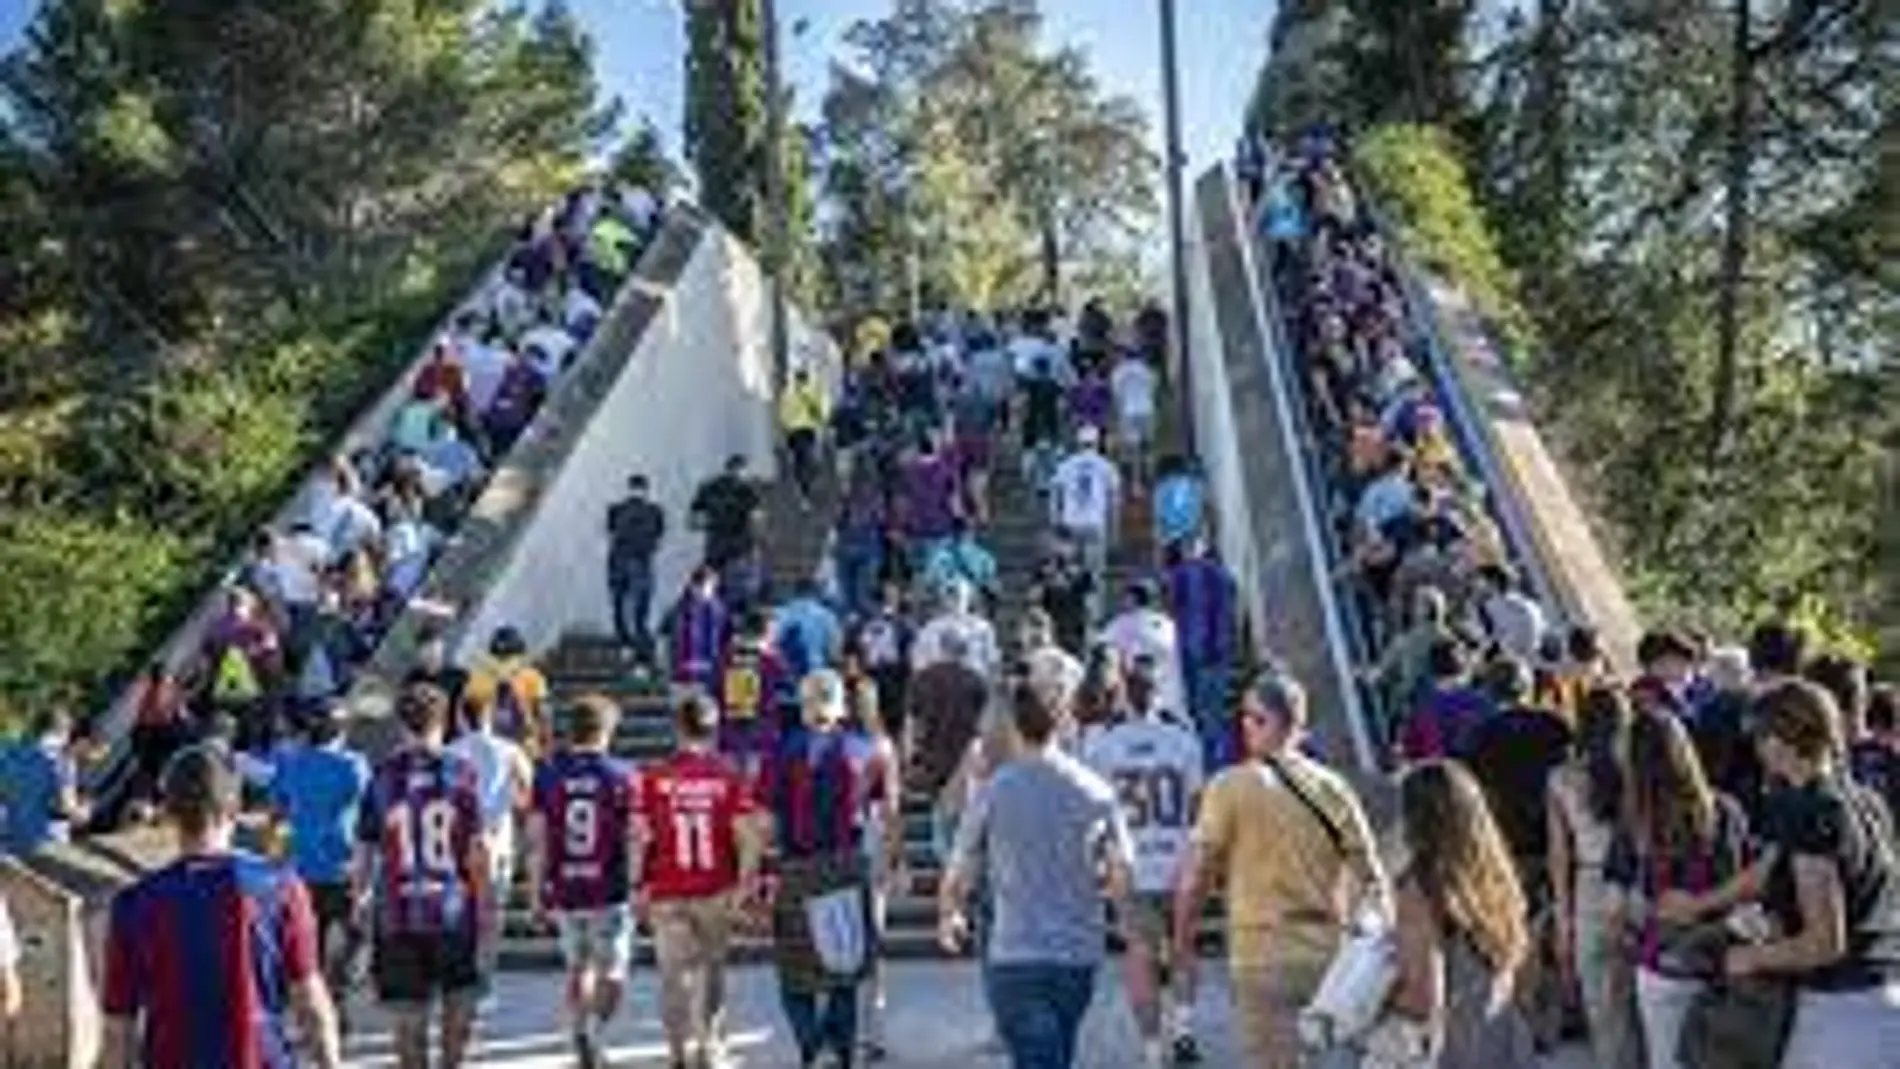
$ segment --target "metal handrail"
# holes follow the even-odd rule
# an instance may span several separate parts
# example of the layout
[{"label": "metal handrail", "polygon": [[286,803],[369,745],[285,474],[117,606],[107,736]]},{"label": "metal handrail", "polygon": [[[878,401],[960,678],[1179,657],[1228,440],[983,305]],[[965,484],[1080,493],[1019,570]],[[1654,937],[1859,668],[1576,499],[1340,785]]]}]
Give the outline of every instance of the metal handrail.
[{"label": "metal handrail", "polygon": [[1366,719],[1367,696],[1355,667],[1363,658],[1364,621],[1353,598],[1340,598],[1334,580],[1335,562],[1342,560],[1332,523],[1321,518],[1315,500],[1315,487],[1328,487],[1317,459],[1304,405],[1293,402],[1292,390],[1297,378],[1288,362],[1290,352],[1272,278],[1261,275],[1256,250],[1258,233],[1251,216],[1243,209],[1229,164],[1223,164],[1232,216],[1238,231],[1243,264],[1254,285],[1248,286],[1264,345],[1263,355],[1284,447],[1294,460],[1292,467],[1295,496],[1311,553],[1312,577],[1320,603],[1329,656],[1339,679],[1356,758],[1362,772],[1374,776],[1384,771]]}]

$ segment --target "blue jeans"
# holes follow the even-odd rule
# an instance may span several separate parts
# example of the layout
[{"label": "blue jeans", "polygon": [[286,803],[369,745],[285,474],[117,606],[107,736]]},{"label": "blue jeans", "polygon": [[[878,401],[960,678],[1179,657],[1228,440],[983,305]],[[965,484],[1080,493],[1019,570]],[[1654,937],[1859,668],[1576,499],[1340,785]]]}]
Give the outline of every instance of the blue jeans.
[{"label": "blue jeans", "polygon": [[883,559],[881,538],[874,531],[870,537],[840,535],[834,556],[834,564],[839,594],[849,614],[855,616],[869,613],[876,605]]},{"label": "blue jeans", "polygon": [[651,560],[639,560],[610,567],[610,593],[616,634],[623,645],[646,651],[651,641],[649,626],[654,589]]},{"label": "blue jeans", "polygon": [[1234,749],[1232,735],[1233,719],[1227,707],[1231,699],[1231,670],[1227,664],[1197,664],[1185,659],[1182,663],[1186,695],[1191,714],[1202,738],[1207,771],[1209,775],[1229,762]]},{"label": "blue jeans", "polygon": [[1009,1053],[1013,1069],[1070,1069],[1074,1061],[1078,1032],[1092,998],[1095,979],[1094,967],[1047,964],[991,964],[986,967],[985,980],[1000,1036]]},{"label": "blue jeans", "polygon": [[822,1052],[828,1049],[839,1057],[839,1064],[847,1068],[854,1064],[858,1030],[858,989],[856,985],[838,985],[819,992],[800,992],[781,986],[781,1000],[804,1063],[809,1064]]}]

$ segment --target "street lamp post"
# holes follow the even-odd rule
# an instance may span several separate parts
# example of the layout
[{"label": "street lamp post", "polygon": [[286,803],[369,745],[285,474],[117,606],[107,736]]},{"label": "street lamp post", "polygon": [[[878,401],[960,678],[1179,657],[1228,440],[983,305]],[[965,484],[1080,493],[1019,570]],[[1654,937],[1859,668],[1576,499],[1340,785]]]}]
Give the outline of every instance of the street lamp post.
[{"label": "street lamp post", "polygon": [[1191,450],[1194,440],[1193,374],[1189,348],[1187,273],[1185,238],[1185,208],[1183,170],[1186,162],[1181,130],[1175,0],[1159,0],[1166,149],[1167,156],[1165,165],[1169,199],[1169,215],[1173,300],[1170,316],[1172,345],[1176,360],[1183,426]]},{"label": "street lamp post", "polygon": [[779,24],[775,0],[760,0],[764,39],[764,78],[767,88],[766,205],[768,217],[768,284],[771,297],[771,341],[774,390],[782,390],[790,374],[787,286],[787,276],[790,266],[786,163],[784,150],[785,134],[785,94],[780,72]]}]

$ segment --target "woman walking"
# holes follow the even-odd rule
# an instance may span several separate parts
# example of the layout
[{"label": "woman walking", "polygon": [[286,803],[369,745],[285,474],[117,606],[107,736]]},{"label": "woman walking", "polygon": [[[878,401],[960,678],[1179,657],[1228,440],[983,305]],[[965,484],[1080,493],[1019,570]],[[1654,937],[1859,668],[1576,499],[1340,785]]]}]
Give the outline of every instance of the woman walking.
[{"label": "woman walking", "polygon": [[1784,935],[1779,939],[1729,950],[1724,965],[1728,976],[1764,975],[1791,978],[1799,993],[1794,1025],[1781,1061],[1784,1069],[1875,1069],[1894,1065],[1900,1054],[1900,872],[1888,823],[1872,793],[1848,783],[1838,759],[1843,750],[1841,715],[1829,693],[1810,682],[1783,682],[1756,701],[1760,728],[1756,740],[1764,771],[1789,787],[1774,803],[1776,815],[1767,832],[1770,860],[1760,898]]},{"label": "woman walking", "polygon": [[1605,879],[1622,893],[1611,915],[1636,929],[1636,997],[1649,1069],[1676,1069],[1681,1028],[1696,996],[1718,975],[1720,963],[1704,959],[1693,927],[1667,924],[1654,907],[1668,892],[1707,893],[1746,865],[1747,822],[1736,802],[1712,790],[1685,729],[1672,717],[1642,714],[1632,720],[1629,760],[1630,785],[1626,814],[1606,858]]},{"label": "woman walking", "polygon": [[[1406,860],[1394,885],[1399,978],[1390,1003],[1394,1017],[1423,1028],[1425,1058],[1413,1053],[1385,1063],[1377,1045],[1368,1065],[1434,1066],[1439,1069],[1528,1069],[1537,1063],[1530,1027],[1515,1005],[1513,980],[1531,952],[1524,897],[1511,858],[1477,781],[1460,764],[1432,760],[1410,770],[1401,781],[1399,807]],[[1383,1031],[1389,1035],[1406,1030],[1389,1024]]]}]

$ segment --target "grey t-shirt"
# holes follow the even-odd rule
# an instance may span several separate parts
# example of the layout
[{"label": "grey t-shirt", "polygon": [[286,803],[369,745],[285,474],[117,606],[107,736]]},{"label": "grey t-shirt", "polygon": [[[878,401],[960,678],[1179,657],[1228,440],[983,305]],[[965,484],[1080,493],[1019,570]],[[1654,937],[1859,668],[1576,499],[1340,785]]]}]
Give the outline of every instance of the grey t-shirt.
[{"label": "grey t-shirt", "polygon": [[1104,779],[1065,753],[1052,749],[1005,763],[978,794],[959,826],[952,863],[967,873],[979,865],[988,876],[996,919],[989,943],[989,961],[1000,964],[1046,964],[1092,966],[1104,957],[1106,936],[1099,863],[1105,856],[1117,859],[1125,866],[1133,863],[1132,841],[1111,787]]}]

